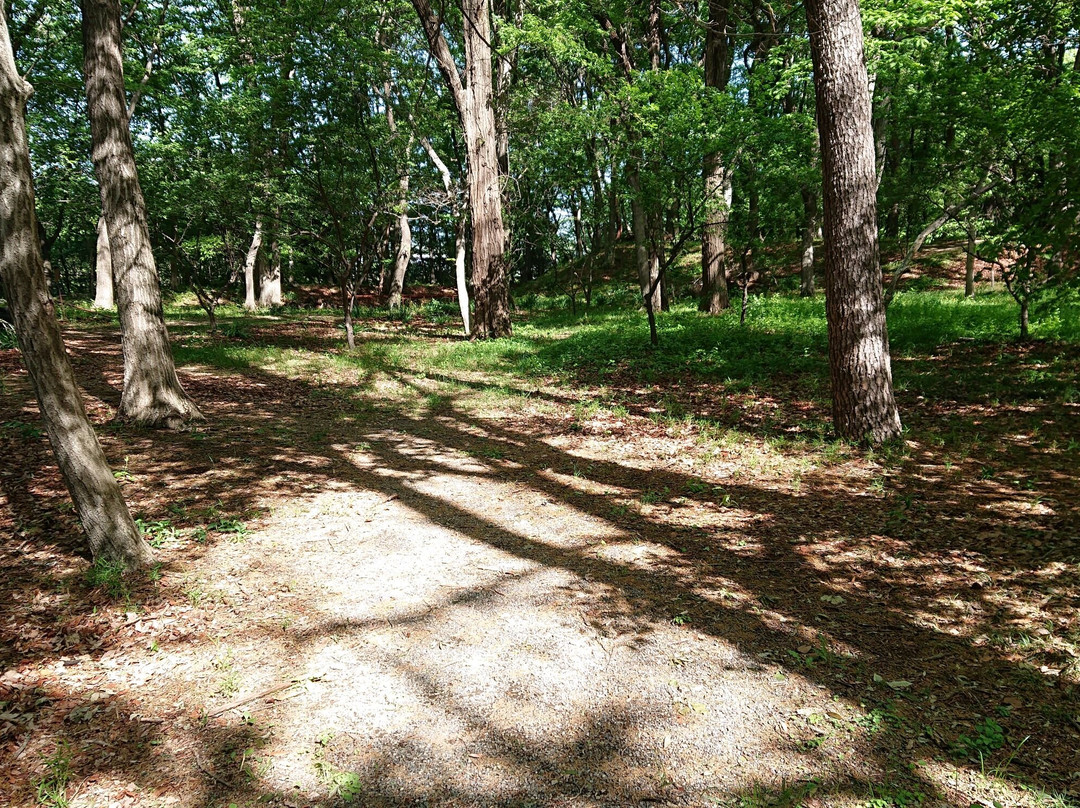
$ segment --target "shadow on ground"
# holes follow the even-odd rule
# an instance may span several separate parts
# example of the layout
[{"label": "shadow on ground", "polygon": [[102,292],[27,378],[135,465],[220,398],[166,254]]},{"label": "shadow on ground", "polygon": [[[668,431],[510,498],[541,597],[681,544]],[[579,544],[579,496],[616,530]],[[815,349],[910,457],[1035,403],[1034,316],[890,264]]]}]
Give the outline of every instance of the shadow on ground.
[{"label": "shadow on ground", "polygon": [[[1075,506],[1080,492],[1066,462],[1015,441],[1009,445],[1008,467],[1056,475],[1055,501],[1044,507],[1022,507],[1016,487],[993,479],[961,481],[931,461],[934,447],[916,447],[911,460],[893,472],[887,496],[861,488],[826,466],[803,474],[800,487],[724,478],[720,491],[680,468],[587,457],[552,444],[563,420],[493,420],[472,415],[465,393],[440,394],[429,409],[380,403],[373,386],[375,374],[428,396],[432,389],[406,369],[389,365],[373,369],[367,388],[287,379],[253,367],[221,372],[189,366],[183,382],[210,418],[204,430],[179,434],[106,430],[106,446],[115,465],[127,458],[133,507],[158,515],[179,500],[188,512],[252,513],[268,496],[303,499],[331,484],[399,499],[413,513],[538,567],[565,570],[598,588],[587,618],[594,627],[638,643],[677,617],[697,631],[820,685],[845,702],[879,709],[888,717],[857,753],[865,763],[932,803],[959,805],[960,795],[926,773],[925,761],[944,760],[973,775],[989,765],[1005,780],[1057,794],[1076,787],[1080,762],[1080,698],[1067,654],[1051,647],[1033,663],[994,641],[1041,625],[1048,633],[1074,631],[1080,534]],[[584,718],[579,736],[570,744],[535,744],[507,735],[446,693],[427,670],[397,669],[431,701],[491,738],[486,752],[531,784],[515,795],[455,792],[451,777],[410,793],[396,771],[402,750],[351,750],[343,739],[325,751],[339,780],[321,797],[265,789],[255,769],[235,759],[260,743],[243,723],[172,729],[160,739],[194,762],[205,789],[198,802],[228,803],[259,799],[290,805],[355,801],[365,805],[591,805],[710,799],[751,805],[794,804],[815,799],[865,801],[878,784],[832,772],[800,781],[749,783],[741,791],[689,796],[673,786],[646,794],[637,783],[597,782],[605,762],[627,754],[628,721],[617,708]],[[449,473],[446,465],[408,448],[413,439],[471,460],[462,476],[515,482],[671,553],[646,568],[530,537],[486,517],[483,503],[458,503],[421,490],[424,479]],[[25,600],[46,582],[63,581],[79,564],[55,565],[78,545],[43,438],[7,434],[4,449],[20,458],[22,471],[1,477],[11,533],[5,547],[10,595]],[[137,733],[120,745],[127,757],[107,762],[86,753],[88,740],[64,717],[55,732],[81,751],[73,765],[80,779],[113,770],[160,793],[161,784],[134,749],[149,749],[160,727],[131,719],[139,707],[110,699],[112,713],[87,722],[108,744],[115,733]],[[76,364],[99,415],[118,399],[119,362],[109,331],[81,335]],[[980,764],[957,739],[982,717],[995,717],[1009,742]],[[1011,428],[1010,414],[989,411],[978,425],[982,448],[974,447],[968,465],[978,465]],[[71,654],[63,641],[38,647],[11,645],[1,662],[49,665]],[[47,601],[33,616],[39,624],[87,619],[92,608],[71,597]],[[366,625],[320,624],[295,638],[298,654],[318,636],[363,633]],[[4,414],[33,412],[16,372],[9,371]],[[740,521],[682,519],[681,511],[714,515],[735,509],[746,517]],[[808,638],[848,652],[798,653]],[[166,569],[183,567],[201,550],[165,559]],[[81,704],[88,694],[75,690],[46,698]],[[715,594],[726,588],[751,593],[735,603]],[[9,771],[27,773],[26,757],[8,764]],[[3,624],[22,619],[7,606]],[[627,507],[653,498],[650,508]]]}]

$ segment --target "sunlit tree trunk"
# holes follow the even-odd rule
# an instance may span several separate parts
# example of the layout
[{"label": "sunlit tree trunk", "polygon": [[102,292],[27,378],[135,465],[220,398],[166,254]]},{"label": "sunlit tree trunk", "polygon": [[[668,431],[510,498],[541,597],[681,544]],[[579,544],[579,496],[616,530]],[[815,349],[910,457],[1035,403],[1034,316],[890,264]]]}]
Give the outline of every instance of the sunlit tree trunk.
[{"label": "sunlit tree trunk", "polygon": [[807,0],[806,8],[814,70],[823,177],[825,277],[834,426],[844,439],[879,443],[900,435],[901,424],[893,393],[890,355],[881,282],[877,231],[875,155],[867,71],[864,56],[862,26],[857,0]]},{"label": "sunlit tree trunk", "polygon": [[406,171],[399,180],[398,240],[394,264],[391,277],[387,304],[390,309],[395,309],[402,306],[404,281],[411,259],[412,249],[412,234],[407,207],[408,203],[409,176]]},{"label": "sunlit tree trunk", "polygon": [[257,308],[256,297],[257,263],[263,240],[263,225],[261,216],[257,216],[252,240],[245,257],[244,271],[245,291],[244,310],[253,311]]},{"label": "sunlit tree trunk", "polygon": [[93,304],[94,308],[105,309],[111,309],[115,306],[114,298],[112,260],[108,237],[108,232],[104,216],[100,216],[97,227],[96,240],[96,263],[95,267],[96,287],[95,299]]},{"label": "sunlit tree trunk", "polygon": [[258,305],[263,308],[270,308],[282,305],[282,275],[281,252],[278,232],[275,227],[271,232],[270,249],[263,251],[263,260],[257,262],[259,280]]},{"label": "sunlit tree trunk", "polygon": [[194,403],[187,395],[177,377],[163,315],[158,274],[150,243],[145,205],[136,170],[126,108],[120,40],[120,8],[118,0],[82,0],[85,81],[91,130],[93,160],[98,180],[112,257],[114,284],[121,325],[124,360],[124,384],[118,418],[145,426],[179,428],[189,421],[203,417]]},{"label": "sunlit tree trunk", "polygon": [[470,306],[467,284],[466,255],[466,231],[465,220],[463,216],[459,216],[455,229],[455,270],[456,288],[460,312],[462,319],[464,333],[467,337],[471,335]]},{"label": "sunlit tree trunk", "polygon": [[12,53],[4,3],[0,0],[0,276],[7,292],[22,353],[57,462],[86,533],[92,554],[133,567],[148,564],[153,557],[132,519],[90,423],[66,353],[46,282],[34,208],[34,195],[25,125],[25,104],[33,89],[19,77]]}]

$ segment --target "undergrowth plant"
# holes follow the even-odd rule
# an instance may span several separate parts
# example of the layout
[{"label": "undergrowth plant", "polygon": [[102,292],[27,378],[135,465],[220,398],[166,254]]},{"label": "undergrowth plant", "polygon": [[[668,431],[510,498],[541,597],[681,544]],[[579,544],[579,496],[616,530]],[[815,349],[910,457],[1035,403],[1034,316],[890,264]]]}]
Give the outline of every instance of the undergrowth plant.
[{"label": "undergrowth plant", "polygon": [[48,808],[68,808],[69,800],[67,795],[68,787],[71,776],[71,765],[72,755],[70,747],[65,742],[61,742],[52,754],[43,761],[44,771],[34,782],[36,798],[39,804]]}]

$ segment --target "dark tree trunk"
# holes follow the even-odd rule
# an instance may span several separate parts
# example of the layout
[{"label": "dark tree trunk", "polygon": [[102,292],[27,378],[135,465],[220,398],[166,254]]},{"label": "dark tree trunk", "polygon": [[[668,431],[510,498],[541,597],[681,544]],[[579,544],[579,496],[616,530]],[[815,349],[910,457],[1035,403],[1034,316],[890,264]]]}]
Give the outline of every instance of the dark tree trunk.
[{"label": "dark tree trunk", "polygon": [[965,296],[972,299],[975,295],[975,252],[976,248],[975,235],[975,231],[973,227],[969,227],[967,233],[966,257],[965,266]]},{"label": "dark tree trunk", "polygon": [[[715,315],[730,305],[727,283],[726,252],[727,232],[731,206],[731,173],[719,152],[711,152],[705,155],[703,166],[704,193],[706,197],[702,239],[702,288],[699,310]],[[723,91],[729,83],[731,68],[731,41],[729,28],[730,0],[708,0],[709,17],[706,35],[704,67],[706,87]]]},{"label": "dark tree trunk", "polygon": [[82,0],[85,80],[91,130],[93,158],[112,255],[114,284],[121,325],[124,360],[124,386],[117,418],[145,426],[179,428],[190,420],[203,418],[197,407],[183,390],[176,373],[163,315],[158,274],[151,248],[144,199],[138,179],[129,129],[124,87],[120,39],[120,8],[118,0]]},{"label": "dark tree trunk", "polygon": [[33,89],[18,76],[11,49],[4,6],[0,1],[0,274],[13,312],[16,332],[53,450],[87,536],[92,554],[135,567],[152,562],[152,553],[134,524],[89,420],[66,353],[46,284],[35,214],[33,188],[25,124],[25,104]]},{"label": "dark tree trunk", "polygon": [[862,27],[857,0],[807,0],[806,7],[814,72],[823,174],[825,277],[834,426],[841,437],[851,440],[879,443],[900,435],[901,424],[893,393],[890,356],[882,292],[877,233],[875,156],[867,72],[864,57]]}]

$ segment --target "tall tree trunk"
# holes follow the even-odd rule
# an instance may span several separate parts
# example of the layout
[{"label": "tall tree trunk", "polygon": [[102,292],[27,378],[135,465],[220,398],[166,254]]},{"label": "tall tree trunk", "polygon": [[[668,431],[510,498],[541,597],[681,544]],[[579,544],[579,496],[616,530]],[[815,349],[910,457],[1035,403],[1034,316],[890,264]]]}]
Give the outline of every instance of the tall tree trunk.
[{"label": "tall tree trunk", "polygon": [[806,8],[814,73],[823,175],[825,278],[834,424],[839,435],[850,440],[878,443],[897,437],[902,430],[893,392],[890,355],[882,291],[877,232],[875,155],[867,72],[864,56],[862,26],[857,0],[807,0]]},{"label": "tall tree trunk", "polygon": [[263,224],[261,216],[257,216],[252,240],[245,257],[244,273],[245,285],[245,296],[244,309],[248,311],[254,311],[257,307],[256,299],[257,263],[263,240]]},{"label": "tall tree trunk", "polygon": [[[404,281],[411,259],[412,249],[412,234],[408,212],[410,181],[410,160],[415,137],[415,129],[410,133],[404,153],[400,158],[402,162],[399,172],[397,208],[398,230],[398,244],[388,291],[387,306],[392,310],[401,307]],[[387,124],[392,136],[396,140],[399,135],[391,99],[391,84],[387,81],[384,86],[384,98]]]},{"label": "tall tree trunk", "polygon": [[398,243],[388,296],[388,308],[393,309],[401,307],[403,302],[402,296],[405,276],[411,260],[412,246],[412,236],[408,212],[406,208],[409,180],[407,173],[401,180],[401,208],[398,214]]},{"label": "tall tree trunk", "polygon": [[100,309],[112,309],[115,304],[114,299],[112,257],[108,237],[108,232],[104,216],[100,216],[97,227],[96,242],[96,263],[95,267],[96,285],[96,292],[93,307]]},{"label": "tall tree trunk", "polygon": [[491,338],[509,336],[512,332],[509,303],[509,294],[498,158],[498,136],[494,112],[490,13],[492,0],[461,0],[464,22],[465,80],[460,76],[448,45],[441,31],[441,20],[433,13],[428,0],[412,0],[424,27],[430,50],[453,97],[464,131],[468,171],[468,189],[472,234],[472,278],[475,312],[472,337]]},{"label": "tall tree trunk", "polygon": [[135,526],[89,420],[66,353],[46,282],[34,208],[34,193],[25,124],[25,104],[33,89],[20,78],[13,58],[4,5],[0,0],[0,276],[7,292],[22,353],[57,462],[76,507],[93,555],[113,560],[132,568],[152,562],[151,551]]},{"label": "tall tree trunk", "polygon": [[[705,205],[702,239],[702,287],[699,310],[716,315],[730,305],[727,283],[726,241],[732,200],[731,172],[724,164],[723,155],[716,150],[705,155],[703,166]],[[706,87],[722,92],[730,82],[731,62],[731,41],[729,28],[730,0],[709,0],[704,63]]]},{"label": "tall tree trunk", "polygon": [[[517,51],[515,47],[510,53],[499,53],[495,60],[495,88],[494,109],[496,118],[497,138],[496,151],[499,168],[500,190],[506,191],[510,175],[510,94],[515,74]],[[502,25],[521,22],[522,11],[520,3],[513,10],[511,0],[494,0],[494,15],[495,29],[492,44],[496,52],[501,51],[506,43],[501,31]],[[504,248],[508,270],[512,244],[509,210],[510,197],[502,192],[504,239]]]},{"label": "tall tree trunk", "polygon": [[659,269],[659,262],[650,243],[649,218],[641,198],[641,189],[640,178],[635,164],[628,172],[627,181],[631,189],[631,203],[632,221],[635,250],[635,258],[640,290],[646,309],[651,315],[661,310],[662,304],[660,287],[656,282]]},{"label": "tall tree trunk", "polygon": [[203,418],[193,401],[187,396],[177,377],[163,315],[158,274],[151,248],[144,199],[138,179],[126,111],[120,39],[120,8],[118,0],[82,0],[85,81],[91,129],[93,160],[99,184],[113,262],[113,275],[121,325],[124,360],[124,386],[117,418],[144,426],[180,428],[189,420]]},{"label": "tall tree trunk", "polygon": [[353,322],[353,309],[355,296],[350,279],[353,271],[350,267],[339,281],[344,318],[344,324],[346,332],[348,349],[355,350],[355,332]]},{"label": "tall tree trunk", "polygon": [[608,210],[607,233],[606,242],[611,245],[612,253],[609,263],[613,268],[614,264],[614,248],[623,231],[622,215],[617,186],[615,179],[618,173],[617,159],[613,153],[611,159],[609,179],[607,186],[607,204]]},{"label": "tall tree trunk", "polygon": [[813,297],[815,288],[814,267],[814,238],[818,224],[818,196],[810,187],[804,187],[801,191],[804,213],[802,239],[800,285],[800,296],[805,297]]},{"label": "tall tree trunk", "polygon": [[510,336],[512,332],[509,305],[509,294],[499,172],[498,141],[493,99],[490,21],[490,0],[462,0],[462,9],[469,21],[465,26],[466,93],[465,137],[468,160],[469,199],[472,217],[472,280],[475,316],[473,326],[473,337],[490,338]]}]

